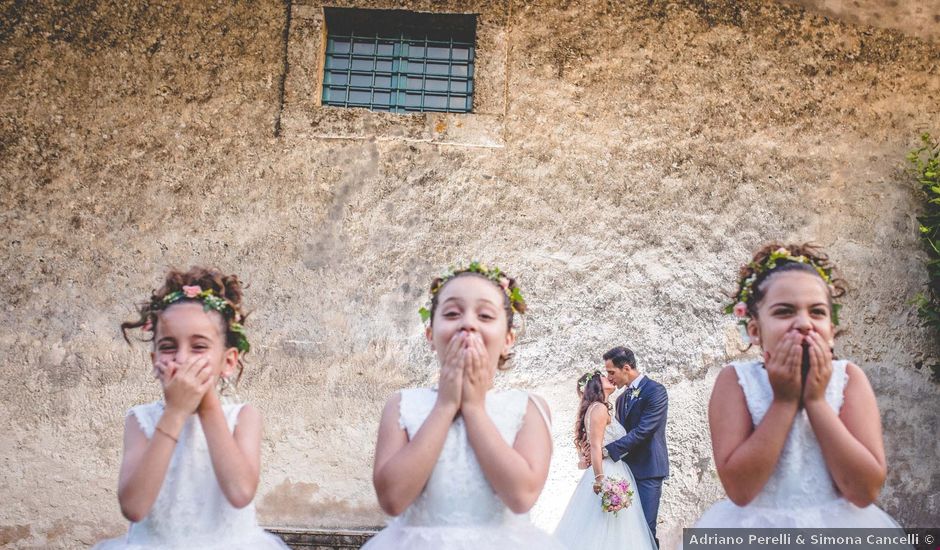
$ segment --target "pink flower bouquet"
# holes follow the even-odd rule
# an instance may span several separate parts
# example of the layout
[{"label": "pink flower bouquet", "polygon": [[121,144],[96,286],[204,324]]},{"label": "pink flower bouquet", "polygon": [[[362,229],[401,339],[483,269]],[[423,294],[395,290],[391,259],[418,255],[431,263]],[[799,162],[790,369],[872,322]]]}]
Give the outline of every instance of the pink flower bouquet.
[{"label": "pink flower bouquet", "polygon": [[621,510],[628,508],[632,503],[633,492],[627,479],[605,478],[601,484],[602,511],[607,512],[611,512],[615,515]]}]

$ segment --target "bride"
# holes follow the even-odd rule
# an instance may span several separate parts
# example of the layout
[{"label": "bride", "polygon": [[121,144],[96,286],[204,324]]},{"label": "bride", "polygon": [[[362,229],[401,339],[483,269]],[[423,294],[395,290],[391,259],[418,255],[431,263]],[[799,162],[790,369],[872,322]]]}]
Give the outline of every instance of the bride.
[{"label": "bride", "polygon": [[[646,521],[636,490],[635,480],[628,466],[622,461],[615,462],[602,456],[603,446],[626,436],[626,431],[619,423],[611,420],[611,405],[606,401],[616,388],[599,370],[583,375],[578,382],[578,391],[580,398],[579,412],[575,426],[575,444],[581,458],[579,467],[587,468],[572,497],[555,531],[555,536],[571,550],[606,548],[629,548],[633,550],[655,550],[656,546]],[[615,513],[603,511],[600,493],[604,478],[615,479],[627,479],[634,494],[630,506]]]}]

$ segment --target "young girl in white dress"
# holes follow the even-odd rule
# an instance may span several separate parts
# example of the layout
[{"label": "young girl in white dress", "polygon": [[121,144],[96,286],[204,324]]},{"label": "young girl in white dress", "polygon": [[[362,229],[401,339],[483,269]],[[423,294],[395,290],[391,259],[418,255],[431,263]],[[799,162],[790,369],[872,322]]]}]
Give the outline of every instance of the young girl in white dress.
[{"label": "young girl in white dress", "polygon": [[475,262],[463,269],[450,272],[432,282],[430,311],[422,308],[422,315],[429,324],[425,334],[441,365],[438,387],[407,389],[393,395],[385,406],[379,429],[374,466],[374,484],[381,509],[395,518],[363,547],[368,550],[401,549],[483,550],[529,547],[552,550],[563,548],[554,538],[531,525],[526,513],[534,505],[546,481],[552,448],[547,407],[542,399],[519,390],[492,390],[496,370],[504,366],[515,339],[514,315],[525,313],[525,303],[514,280],[499,270]]},{"label": "young girl in white dress", "polygon": [[122,324],[122,330],[140,328],[152,335],[153,347],[151,354],[154,373],[163,388],[164,400],[130,408],[125,423],[123,459],[119,479],[118,498],[122,514],[132,522],[126,536],[98,543],[97,550],[131,549],[287,549],[281,540],[258,527],[252,502],[259,482],[262,422],[259,412],[248,404],[223,404],[216,392],[217,384],[232,385],[241,371],[241,356],[250,350],[242,325],[242,288],[236,276],[196,266],[185,273],[171,270],[162,286],[140,309],[140,319]]},{"label": "young girl in white dress", "polygon": [[761,248],[741,270],[735,300],[725,311],[737,315],[752,344],[761,346],[762,358],[732,363],[718,375],[708,409],[714,456],[719,477],[729,498],[710,507],[695,527],[872,527],[897,528],[897,523],[874,504],[887,474],[879,413],[871,385],[861,369],[849,361],[833,359],[832,351],[839,306],[833,301],[845,292],[841,280],[833,277],[833,267],[822,250],[810,245],[782,246],[774,242]]},{"label": "young girl in white dress", "polygon": [[[602,456],[604,446],[626,436],[626,430],[621,424],[611,418],[611,407],[607,400],[616,388],[600,371],[584,374],[578,381],[578,393],[581,398],[575,428],[575,445],[580,457],[579,466],[587,468],[572,497],[555,531],[555,536],[571,550],[620,549],[643,550],[655,550],[656,546],[645,517],[631,470],[624,461],[614,461]],[[597,493],[603,478],[627,479],[634,494],[630,506],[616,514],[603,511],[601,497]]]}]

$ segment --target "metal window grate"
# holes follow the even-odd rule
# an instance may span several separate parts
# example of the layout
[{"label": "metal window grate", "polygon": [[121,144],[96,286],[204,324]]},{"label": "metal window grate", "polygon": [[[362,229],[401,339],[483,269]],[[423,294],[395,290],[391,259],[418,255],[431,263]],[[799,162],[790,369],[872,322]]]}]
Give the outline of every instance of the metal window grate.
[{"label": "metal window grate", "polygon": [[468,112],[472,111],[476,15],[430,14],[393,10],[376,10],[325,8],[327,35],[322,101],[324,105],[367,108],[378,111],[409,112],[415,111]]}]

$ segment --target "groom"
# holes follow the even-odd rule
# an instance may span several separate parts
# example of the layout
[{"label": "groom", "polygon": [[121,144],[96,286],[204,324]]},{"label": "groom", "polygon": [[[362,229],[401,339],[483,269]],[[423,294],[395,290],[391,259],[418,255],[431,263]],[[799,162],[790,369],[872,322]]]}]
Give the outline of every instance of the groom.
[{"label": "groom", "polygon": [[631,470],[637,485],[636,490],[652,534],[656,538],[656,526],[663,481],[669,474],[669,463],[665,437],[668,397],[664,386],[638,372],[634,352],[623,346],[613,348],[603,355],[608,378],[617,388],[628,387],[618,398],[616,404],[617,419],[624,427],[627,432],[626,436],[605,446],[603,454],[615,461],[624,460]]}]

